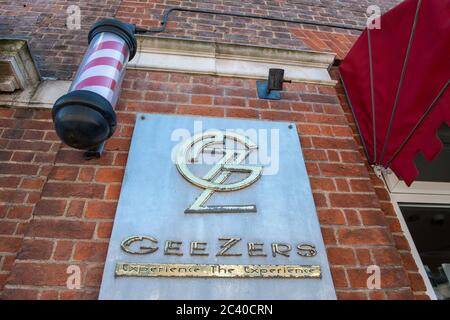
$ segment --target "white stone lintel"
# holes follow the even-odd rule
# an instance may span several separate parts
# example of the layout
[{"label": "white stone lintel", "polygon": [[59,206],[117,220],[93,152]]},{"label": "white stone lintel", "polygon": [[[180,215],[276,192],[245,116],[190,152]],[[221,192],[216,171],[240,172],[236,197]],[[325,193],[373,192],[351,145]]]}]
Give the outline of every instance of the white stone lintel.
[{"label": "white stone lintel", "polygon": [[128,64],[128,68],[142,70],[153,70],[234,77],[257,79],[267,79],[269,68],[281,68],[285,70],[285,79],[295,82],[303,82],[328,85],[335,85],[336,81],[331,79],[329,70],[335,58],[335,54],[302,50],[295,50],[255,46],[180,39],[143,36],[138,36],[139,49],[134,59]]}]

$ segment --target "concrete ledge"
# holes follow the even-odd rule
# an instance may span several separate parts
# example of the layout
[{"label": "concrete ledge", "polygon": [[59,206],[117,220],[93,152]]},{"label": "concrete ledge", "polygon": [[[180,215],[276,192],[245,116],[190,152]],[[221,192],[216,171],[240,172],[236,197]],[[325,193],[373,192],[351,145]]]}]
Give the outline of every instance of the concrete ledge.
[{"label": "concrete ledge", "polygon": [[0,92],[13,92],[18,89],[25,89],[38,83],[40,79],[40,76],[31,54],[26,40],[18,39],[0,38]]},{"label": "concrete ledge", "polygon": [[294,82],[304,82],[329,85],[335,85],[336,81],[332,80],[328,71],[335,58],[335,54],[310,51],[281,49],[275,48],[200,41],[168,38],[158,38],[138,35],[139,51],[136,56],[128,65],[130,69],[153,70],[223,76],[259,79],[267,79],[269,68],[280,68],[285,69],[285,78]]},{"label": "concrete ledge", "polygon": [[67,93],[71,84],[71,81],[54,80],[47,80],[41,82],[35,86],[26,89],[22,91],[18,91],[10,94],[0,94],[0,106],[15,107],[38,108],[52,108],[54,103],[58,98]]}]

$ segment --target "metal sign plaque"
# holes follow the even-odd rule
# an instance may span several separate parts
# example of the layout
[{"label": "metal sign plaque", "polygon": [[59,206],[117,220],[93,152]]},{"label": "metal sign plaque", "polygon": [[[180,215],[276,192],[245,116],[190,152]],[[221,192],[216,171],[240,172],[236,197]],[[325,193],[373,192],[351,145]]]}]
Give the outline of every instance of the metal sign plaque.
[{"label": "metal sign plaque", "polygon": [[336,299],[335,292],[300,145],[296,125],[284,122],[258,121],[168,115],[138,114],[117,209],[100,291],[99,299]]}]

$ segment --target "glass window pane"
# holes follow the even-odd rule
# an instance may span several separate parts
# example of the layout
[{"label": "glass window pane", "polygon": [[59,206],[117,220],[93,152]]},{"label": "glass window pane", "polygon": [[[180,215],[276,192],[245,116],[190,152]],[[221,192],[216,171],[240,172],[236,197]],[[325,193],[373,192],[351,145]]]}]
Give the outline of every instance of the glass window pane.
[{"label": "glass window pane", "polygon": [[447,300],[450,299],[450,286],[449,282],[450,272],[450,205],[431,205],[409,204],[400,204],[400,208],[419,254],[438,298]]}]

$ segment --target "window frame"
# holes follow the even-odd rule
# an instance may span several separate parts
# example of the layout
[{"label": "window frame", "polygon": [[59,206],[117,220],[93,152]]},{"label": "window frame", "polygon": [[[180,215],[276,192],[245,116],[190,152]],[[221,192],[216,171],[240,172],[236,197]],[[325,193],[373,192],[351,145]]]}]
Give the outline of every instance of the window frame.
[{"label": "window frame", "polygon": [[426,294],[433,300],[437,300],[437,298],[424,266],[402,213],[399,205],[405,203],[431,205],[450,205],[450,183],[440,182],[416,181],[409,187],[402,181],[390,170],[382,170],[381,175],[390,195],[393,206],[402,230],[409,245],[410,246],[412,255],[416,263],[419,272],[424,280],[426,288]]}]

